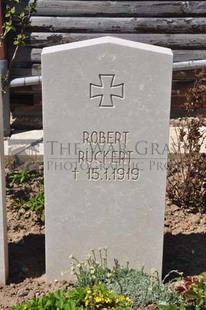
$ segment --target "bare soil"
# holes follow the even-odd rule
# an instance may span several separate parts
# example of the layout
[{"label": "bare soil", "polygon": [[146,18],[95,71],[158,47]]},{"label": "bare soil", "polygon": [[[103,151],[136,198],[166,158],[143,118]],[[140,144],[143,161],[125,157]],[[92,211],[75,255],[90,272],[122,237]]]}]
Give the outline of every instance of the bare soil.
[{"label": "bare soil", "polygon": [[[45,278],[45,228],[39,217],[35,212],[18,207],[14,201],[29,194],[34,195],[40,190],[40,185],[42,182],[42,167],[40,166],[37,170],[33,169],[35,177],[30,178],[25,185],[9,185],[9,178],[7,177],[7,206],[8,228],[9,254],[9,267],[10,271],[9,275],[8,284],[4,287],[0,287],[0,309],[7,309],[15,304],[24,302],[36,296],[41,296],[48,292],[56,290],[59,288],[68,288],[73,285],[65,281],[55,281],[52,283],[46,283]],[[206,270],[206,214],[197,213],[195,214],[186,212],[177,206],[173,204],[166,203],[164,246],[163,269],[163,276],[172,270],[177,270],[182,272],[186,275],[197,275]],[[7,175],[12,171],[11,169],[7,168]]]}]

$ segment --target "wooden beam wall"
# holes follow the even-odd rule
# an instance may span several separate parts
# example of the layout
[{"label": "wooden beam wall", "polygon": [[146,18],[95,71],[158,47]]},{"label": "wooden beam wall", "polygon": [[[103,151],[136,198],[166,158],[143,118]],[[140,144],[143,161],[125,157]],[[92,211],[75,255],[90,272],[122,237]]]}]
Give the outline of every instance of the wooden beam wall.
[{"label": "wooden beam wall", "polygon": [[[169,48],[173,50],[175,62],[202,59],[206,59],[206,1],[125,1],[121,0],[113,1],[98,0],[94,1],[79,0],[75,1],[67,0],[37,0],[37,12],[31,19],[31,27],[27,28],[28,39],[25,47],[20,48],[14,63],[12,71],[12,78],[21,77],[41,74],[41,53],[43,48],[49,46],[68,43],[108,35]],[[177,98],[180,90],[185,89],[192,85],[193,79],[191,72],[182,71],[173,75],[173,98]],[[12,89],[13,94],[26,94],[37,93],[36,89],[24,90]],[[12,38],[8,42],[8,57],[12,57]],[[18,12],[22,11],[22,5],[27,5],[34,0],[22,0]]]}]

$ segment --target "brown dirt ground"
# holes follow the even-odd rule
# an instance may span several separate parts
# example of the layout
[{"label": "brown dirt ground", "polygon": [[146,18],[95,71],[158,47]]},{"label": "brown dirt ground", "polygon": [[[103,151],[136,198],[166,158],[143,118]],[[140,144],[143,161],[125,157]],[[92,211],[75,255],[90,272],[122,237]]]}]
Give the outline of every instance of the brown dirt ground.
[{"label": "brown dirt ground", "polygon": [[[41,296],[48,292],[62,288],[67,288],[71,287],[71,283],[64,281],[49,283],[47,284],[45,280],[45,228],[35,213],[28,210],[18,208],[13,205],[12,201],[20,196],[25,195],[29,185],[29,190],[34,194],[39,191],[39,186],[42,182],[42,168],[40,167],[38,173],[28,181],[25,188],[24,185],[18,186],[9,186],[8,177],[7,178],[7,206],[8,228],[9,256],[9,267],[10,271],[8,283],[5,287],[0,287],[0,309],[7,309],[17,303],[23,302],[36,296]],[[165,224],[164,246],[163,269],[163,276],[172,270],[177,270],[182,272],[186,275],[197,275],[206,270],[206,214],[197,213],[195,214],[184,212],[175,205],[166,203]],[[7,168],[7,174],[11,171]]]}]

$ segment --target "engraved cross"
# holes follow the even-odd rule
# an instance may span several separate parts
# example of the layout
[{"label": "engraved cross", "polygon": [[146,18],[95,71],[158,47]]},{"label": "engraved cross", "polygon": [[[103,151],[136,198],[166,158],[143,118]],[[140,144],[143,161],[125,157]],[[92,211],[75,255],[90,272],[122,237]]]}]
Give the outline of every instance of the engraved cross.
[{"label": "engraved cross", "polygon": [[90,99],[98,97],[100,97],[100,100],[99,107],[114,107],[114,105],[113,98],[116,97],[122,99],[123,99],[124,95],[124,83],[118,84],[119,85],[114,85],[115,74],[99,74],[100,84],[101,85],[90,84]]}]

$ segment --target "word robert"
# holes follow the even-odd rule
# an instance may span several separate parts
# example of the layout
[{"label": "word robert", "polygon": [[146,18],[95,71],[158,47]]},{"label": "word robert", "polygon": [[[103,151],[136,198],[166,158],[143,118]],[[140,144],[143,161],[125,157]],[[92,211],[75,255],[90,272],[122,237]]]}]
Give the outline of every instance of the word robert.
[{"label": "word robert", "polygon": [[102,131],[96,132],[98,131],[93,131],[90,133],[87,131],[83,131],[83,144],[87,143],[92,144],[115,144],[119,143],[124,144],[126,145],[127,143],[129,132],[125,131],[121,133],[122,132],[116,131],[108,131],[106,132]]},{"label": "word robert", "polygon": [[[114,150],[114,145],[122,145],[126,146],[128,141],[128,136],[129,132],[127,131],[122,132],[116,131],[93,131],[90,133],[87,131],[83,131],[83,145],[89,146],[90,150],[87,149],[83,151],[83,150],[79,151],[78,158],[78,162],[80,163],[84,162],[91,163],[94,161],[105,164],[106,162],[115,163],[127,162],[129,164],[131,161],[131,155],[134,151],[120,151]],[[108,150],[94,150],[94,146],[99,146],[101,145],[108,146]]]}]

